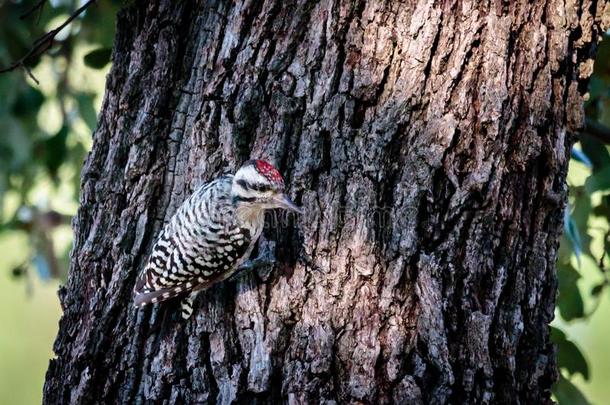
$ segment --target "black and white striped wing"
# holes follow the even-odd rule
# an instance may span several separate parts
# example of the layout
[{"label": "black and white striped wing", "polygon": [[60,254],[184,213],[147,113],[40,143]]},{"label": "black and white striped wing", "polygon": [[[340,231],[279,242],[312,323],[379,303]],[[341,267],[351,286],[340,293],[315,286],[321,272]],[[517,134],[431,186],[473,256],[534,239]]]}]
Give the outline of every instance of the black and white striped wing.
[{"label": "black and white striped wing", "polygon": [[[210,183],[202,188],[183,204],[161,234],[154,247],[149,261],[136,285],[135,292],[135,305],[141,306],[166,300],[196,290],[205,289],[230,275],[248,251],[250,243],[250,236],[247,230],[235,226],[234,216],[226,185]],[[224,204],[229,204],[226,209],[222,208]]]}]

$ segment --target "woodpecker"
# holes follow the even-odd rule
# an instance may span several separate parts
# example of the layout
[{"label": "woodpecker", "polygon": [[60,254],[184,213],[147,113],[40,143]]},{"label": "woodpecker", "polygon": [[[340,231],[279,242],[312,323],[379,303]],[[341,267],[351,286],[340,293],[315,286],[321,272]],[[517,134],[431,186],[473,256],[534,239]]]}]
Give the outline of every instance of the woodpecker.
[{"label": "woodpecker", "polygon": [[134,304],[138,307],[182,296],[181,315],[187,320],[192,313],[192,304],[196,294],[230,277],[246,262],[263,229],[265,210],[280,208],[299,213],[303,212],[284,193],[285,186],[283,178],[274,166],[263,160],[249,160],[233,175],[226,175],[201,186],[179,208],[161,232],[152,250],[150,257],[139,278],[134,289]]}]

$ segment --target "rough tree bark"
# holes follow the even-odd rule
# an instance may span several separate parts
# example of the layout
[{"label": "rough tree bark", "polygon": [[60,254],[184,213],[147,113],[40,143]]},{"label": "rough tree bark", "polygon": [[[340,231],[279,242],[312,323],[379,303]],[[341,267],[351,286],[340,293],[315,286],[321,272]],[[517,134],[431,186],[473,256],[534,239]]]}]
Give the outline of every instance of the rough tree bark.
[{"label": "rough tree bark", "polygon": [[[573,131],[583,123],[582,100],[597,38],[610,19],[608,2],[587,0],[443,1],[369,2],[252,0],[193,2],[134,2],[119,14],[112,67],[92,151],[83,169],[81,205],[74,224],[75,240],[68,285],[59,292],[64,312],[44,390],[44,403],[230,403],[234,401],[274,402],[457,403],[548,403],[557,368],[547,326],[553,317],[556,290],[555,259],[566,196],[565,178]],[[218,286],[197,299],[194,317],[186,323],[175,319],[176,303],[139,311],[131,306],[133,284],[161,227],[197,185],[236,167],[250,156],[273,160],[284,174],[291,194],[308,212],[301,219],[277,218],[267,230],[258,250],[274,249],[279,265]]]}]

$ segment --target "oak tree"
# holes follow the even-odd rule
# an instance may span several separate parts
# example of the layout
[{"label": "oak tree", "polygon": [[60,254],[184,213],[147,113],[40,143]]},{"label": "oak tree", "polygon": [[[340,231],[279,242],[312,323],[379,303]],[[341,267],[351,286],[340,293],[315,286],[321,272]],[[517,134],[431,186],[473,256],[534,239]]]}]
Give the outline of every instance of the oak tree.
[{"label": "oak tree", "polygon": [[[64,313],[44,389],[44,403],[319,403],[548,403],[557,371],[548,325],[553,318],[556,290],[555,262],[566,197],[565,176],[574,133],[583,123],[582,101],[598,37],[610,20],[608,2],[591,0],[563,1],[285,1],[135,1],[119,13],[110,74],[92,148],[84,166],[69,279],[60,296]],[[284,175],[290,195],[307,211],[303,217],[272,216],[257,251],[274,253],[276,264],[221,284],[199,296],[192,319],[181,322],[177,302],[137,311],[132,304],[132,288],[161,228],[190,193],[202,183],[237,168],[250,157],[272,160]]]}]

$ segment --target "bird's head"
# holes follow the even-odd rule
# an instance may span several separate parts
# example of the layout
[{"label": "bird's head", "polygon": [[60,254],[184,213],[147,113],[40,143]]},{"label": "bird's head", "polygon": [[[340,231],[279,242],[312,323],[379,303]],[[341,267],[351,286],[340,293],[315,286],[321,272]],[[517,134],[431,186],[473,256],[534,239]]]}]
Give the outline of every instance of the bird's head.
[{"label": "bird's head", "polygon": [[233,200],[235,204],[248,207],[254,209],[266,209],[281,208],[300,213],[302,212],[301,208],[297,207],[284,192],[284,181],[282,177],[275,167],[269,163],[263,160],[249,160],[242,165],[233,178],[232,191]]}]

